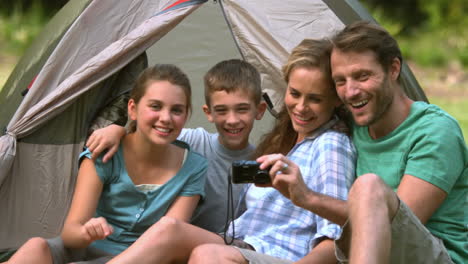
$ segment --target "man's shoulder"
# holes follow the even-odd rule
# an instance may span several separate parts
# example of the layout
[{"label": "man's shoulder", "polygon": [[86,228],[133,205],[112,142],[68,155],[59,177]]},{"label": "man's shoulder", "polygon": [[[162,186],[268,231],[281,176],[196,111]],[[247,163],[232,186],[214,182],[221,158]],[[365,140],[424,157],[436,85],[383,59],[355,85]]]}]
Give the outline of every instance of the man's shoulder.
[{"label": "man's shoulder", "polygon": [[433,104],[429,104],[424,102],[414,102],[414,112],[410,121],[408,125],[413,127],[415,131],[419,131],[420,133],[431,134],[434,136],[438,136],[445,137],[446,135],[461,134],[461,129],[457,120],[445,111],[438,106]]},{"label": "man's shoulder", "polygon": [[[415,113],[414,113],[417,117],[418,119],[425,120],[433,120],[435,119],[439,121],[445,122],[450,124],[454,124],[458,125],[458,124],[457,120],[444,110],[438,106],[433,104],[429,104],[424,102],[416,102],[412,103],[414,104],[413,108]],[[431,122],[434,123],[436,122]]]}]

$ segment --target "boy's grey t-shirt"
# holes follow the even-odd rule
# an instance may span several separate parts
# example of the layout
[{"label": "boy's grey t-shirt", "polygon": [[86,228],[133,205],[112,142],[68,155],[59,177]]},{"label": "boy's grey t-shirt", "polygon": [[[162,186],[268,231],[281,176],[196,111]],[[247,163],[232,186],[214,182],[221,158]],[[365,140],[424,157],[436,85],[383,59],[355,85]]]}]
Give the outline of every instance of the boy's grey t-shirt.
[{"label": "boy's grey t-shirt", "polygon": [[[197,152],[204,156],[208,161],[208,166],[205,187],[205,199],[199,204],[192,217],[191,223],[207,230],[218,233],[223,232],[226,220],[228,191],[228,176],[231,170],[232,161],[250,159],[255,148],[252,144],[241,150],[229,150],[219,143],[218,137],[218,133],[209,133],[203,128],[198,128],[194,129],[183,129],[178,139],[187,142],[193,151]],[[233,204],[235,208],[238,205],[240,193],[244,185],[242,184],[232,184],[233,190]]]}]

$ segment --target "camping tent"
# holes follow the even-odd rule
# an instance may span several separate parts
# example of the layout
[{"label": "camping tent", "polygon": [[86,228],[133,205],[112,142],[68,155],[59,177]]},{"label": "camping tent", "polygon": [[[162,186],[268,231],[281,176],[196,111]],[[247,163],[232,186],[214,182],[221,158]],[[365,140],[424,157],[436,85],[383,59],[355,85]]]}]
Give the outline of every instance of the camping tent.
[{"label": "camping tent", "polygon": [[[202,69],[201,72],[189,74],[192,80],[198,78],[218,60],[234,57],[241,57],[254,65],[262,74],[262,88],[271,100],[271,113],[280,109],[285,84],[281,77],[280,69],[292,48],[305,38],[318,38],[328,36],[355,20],[372,18],[356,0],[219,0],[214,2],[206,0],[145,0],[125,1],[99,0],[73,0],[68,3],[51,21],[18,64],[0,93],[0,125],[4,132],[0,142],[0,251],[15,248],[32,236],[53,237],[59,233],[72,195],[77,169],[77,157],[81,151],[90,124],[99,110],[130,87],[127,76],[136,74],[145,64],[140,55],[146,51],[150,64],[161,62],[181,64],[192,60],[191,66],[181,65],[183,70]],[[412,99],[427,100],[410,71],[405,64],[403,71],[403,84]],[[203,100],[201,85],[195,85],[195,105],[199,105]],[[196,115],[188,125],[206,125]],[[257,134],[269,125],[264,122]],[[232,48],[228,51],[223,51],[227,46]]]}]

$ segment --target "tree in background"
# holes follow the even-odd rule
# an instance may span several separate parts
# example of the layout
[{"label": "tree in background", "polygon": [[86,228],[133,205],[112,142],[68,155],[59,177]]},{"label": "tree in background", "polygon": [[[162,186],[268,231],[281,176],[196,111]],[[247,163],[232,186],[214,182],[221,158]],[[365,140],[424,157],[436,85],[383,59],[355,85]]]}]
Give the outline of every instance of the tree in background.
[{"label": "tree in background", "polygon": [[445,67],[450,64],[458,64],[462,67],[468,67],[468,32],[466,28],[468,25],[468,0],[361,0],[362,3],[368,7],[374,17],[392,34],[398,39],[401,48],[405,57],[415,61],[419,64],[425,66],[436,66]]},{"label": "tree in background", "polygon": [[32,8],[37,8],[38,5],[42,7],[46,15],[51,16],[54,14],[70,0],[0,0],[0,12],[4,15],[10,16],[13,11],[23,13],[27,12]]},{"label": "tree in background", "polygon": [[368,6],[373,11],[381,13],[386,19],[391,20],[400,24],[401,30],[397,33],[405,34],[409,34],[416,30],[427,27],[434,29],[441,27],[466,25],[468,21],[466,14],[468,13],[468,4],[466,0],[394,0],[390,1],[386,0],[361,0],[361,2]]}]

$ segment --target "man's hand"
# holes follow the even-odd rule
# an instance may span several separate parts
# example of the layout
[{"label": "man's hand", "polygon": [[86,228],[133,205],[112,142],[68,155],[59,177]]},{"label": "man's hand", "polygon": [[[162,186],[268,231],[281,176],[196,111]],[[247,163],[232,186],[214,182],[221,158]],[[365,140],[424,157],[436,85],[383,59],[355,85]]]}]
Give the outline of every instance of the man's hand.
[{"label": "man's hand", "polygon": [[[307,202],[307,197],[313,193],[307,186],[304,181],[300,170],[298,166],[281,154],[272,154],[270,155],[265,155],[260,157],[255,161],[261,163],[260,169],[265,169],[271,166],[270,172],[271,182],[271,186],[278,190],[282,195],[291,200],[293,204],[302,207],[304,207]],[[258,186],[264,186],[263,184]]]},{"label": "man's hand", "polygon": [[114,124],[108,126],[94,131],[88,139],[86,143],[87,148],[92,152],[92,159],[94,160],[106,149],[108,149],[106,153],[103,158],[104,163],[108,161],[117,151],[120,143],[121,138],[126,134],[125,128]]},{"label": "man's hand", "polygon": [[81,233],[83,237],[84,240],[89,242],[90,243],[96,240],[100,240],[105,238],[114,232],[113,227],[107,223],[106,219],[102,217],[97,217],[99,218],[92,218],[85,223],[81,228]]}]

